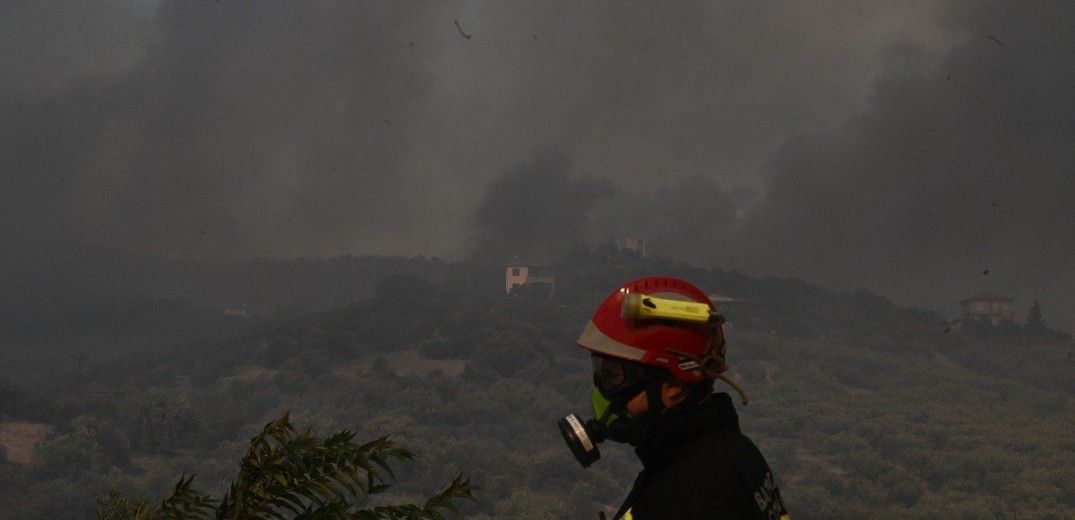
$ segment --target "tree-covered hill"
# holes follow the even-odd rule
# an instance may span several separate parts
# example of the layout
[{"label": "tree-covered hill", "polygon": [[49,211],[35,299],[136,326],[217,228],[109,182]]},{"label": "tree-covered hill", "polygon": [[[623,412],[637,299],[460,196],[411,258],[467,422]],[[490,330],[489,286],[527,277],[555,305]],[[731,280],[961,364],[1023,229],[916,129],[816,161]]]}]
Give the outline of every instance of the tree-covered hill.
[{"label": "tree-covered hill", "polygon": [[90,244],[68,244],[46,254],[26,254],[13,258],[0,254],[0,283],[6,290],[0,296],[0,302],[16,306],[21,300],[37,298],[39,286],[75,288],[103,295],[139,294],[166,300],[186,302],[195,306],[218,311],[228,308],[246,307],[251,314],[273,316],[331,309],[371,296],[377,280],[395,274],[419,274],[425,278],[437,281],[454,276],[461,264],[450,264],[437,259],[376,256],[289,259],[285,260],[254,259],[246,260],[199,260],[147,256]]},{"label": "tree-covered hill", "polygon": [[74,393],[68,381],[35,391],[0,384],[0,413],[8,420],[54,425],[29,466],[0,465],[0,509],[14,517],[84,518],[93,514],[94,499],[117,487],[128,496],[161,497],[180,474],[196,471],[203,486],[222,485],[232,473],[247,439],[284,411],[322,433],[348,428],[369,439],[387,435],[420,455],[416,462],[400,468],[390,499],[415,499],[462,472],[483,488],[464,513],[471,518],[591,518],[618,505],[639,468],[628,448],[602,445],[603,459],[584,471],[565,447],[554,423],[566,413],[589,413],[589,360],[573,342],[594,308],[618,283],[647,274],[681,275],[709,292],[736,296],[744,302],[727,305],[730,373],[751,394],[751,404],[740,408],[742,426],[767,455],[795,518],[1072,518],[1075,514],[1075,385],[1069,375],[1074,366],[1071,341],[1016,333],[952,332],[937,313],[894,306],[886,298],[863,291],[835,292],[795,280],[754,279],[735,272],[707,270],[664,259],[643,259],[600,248],[578,250],[556,265],[557,287],[552,299],[539,291],[504,294],[496,267],[455,264],[382,277],[366,299],[308,314],[270,318],[250,329],[194,341],[156,356],[125,355],[104,365]]}]

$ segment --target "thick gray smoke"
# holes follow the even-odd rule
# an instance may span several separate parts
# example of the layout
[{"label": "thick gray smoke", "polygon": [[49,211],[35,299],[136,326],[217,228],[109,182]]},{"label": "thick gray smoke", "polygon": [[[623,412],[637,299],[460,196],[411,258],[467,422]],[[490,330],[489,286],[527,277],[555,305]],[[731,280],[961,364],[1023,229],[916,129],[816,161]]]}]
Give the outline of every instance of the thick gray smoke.
[{"label": "thick gray smoke", "polygon": [[713,265],[738,268],[752,274],[794,276],[837,288],[866,287],[890,296],[901,303],[935,307],[957,315],[959,300],[982,291],[1011,294],[1024,312],[1035,299],[1041,300],[1054,326],[1075,327],[1067,300],[1075,291],[1075,203],[1075,68],[1060,65],[1065,56],[1075,55],[1075,35],[1068,28],[1075,19],[1075,4],[1052,2],[1027,7],[1003,3],[951,5],[939,23],[959,42],[938,57],[912,44],[891,45],[883,55],[882,66],[863,111],[832,130],[798,132],[773,151],[760,175],[760,189],[719,187],[719,172],[694,181],[644,186],[604,205],[597,227],[609,235],[630,234],[650,238],[650,251]]},{"label": "thick gray smoke", "polygon": [[774,157],[764,200],[735,228],[728,261],[757,273],[786,273],[841,287],[863,286],[884,292],[905,303],[926,301],[938,307],[981,291],[1013,294],[1024,309],[1039,298],[1057,321],[1073,324],[1066,296],[1075,292],[1075,203],[1075,68],[1060,64],[1075,53],[1075,36],[1069,26],[1075,19],[1075,4],[1055,2],[1020,6],[1003,3],[954,9],[946,21],[967,37],[930,70],[897,68],[876,83],[867,111],[836,130],[791,139]]},{"label": "thick gray smoke", "polygon": [[593,215],[594,222],[599,224],[604,237],[636,236],[645,238],[648,250],[662,256],[685,260],[702,265],[712,264],[714,258],[720,258],[729,245],[726,236],[728,229],[736,224],[738,212],[757,199],[757,193],[749,189],[728,190],[711,177],[695,176],[681,179],[671,186],[656,183],[651,186],[642,185],[637,192],[602,202]]},{"label": "thick gray smoke", "polygon": [[529,162],[506,171],[492,181],[476,213],[474,254],[486,260],[543,262],[557,260],[573,247],[582,244],[589,213],[599,198],[609,195],[610,189],[608,182],[576,179],[571,178],[568,163],[563,157],[552,153],[543,153]]},{"label": "thick gray smoke", "polygon": [[[628,4],[598,0],[480,4],[341,2],[334,3],[169,1],[92,4],[16,0],[0,3],[0,236],[5,254],[45,255],[58,243],[84,241],[149,253],[188,257],[313,256],[344,254],[424,254],[456,259],[499,242],[502,254],[551,255],[549,233],[596,242],[624,234],[646,237],[651,252],[762,275],[796,276],[842,288],[865,286],[907,303],[945,308],[978,291],[1011,292],[1024,305],[1041,298],[1047,321],[1075,329],[1075,316],[1063,308],[1075,288],[1071,203],[1073,158],[1073,4],[944,1],[870,2]],[[497,206],[514,185],[561,200],[541,233],[514,235],[496,227],[538,215]],[[561,167],[541,167],[540,150],[557,150]]]},{"label": "thick gray smoke", "polygon": [[[559,150],[584,174],[611,179],[630,197],[641,186],[673,186],[682,178],[718,178],[751,185],[767,151],[797,129],[833,126],[861,106],[877,49],[903,36],[900,24],[928,17],[934,0],[897,10],[880,5],[848,10],[838,2],[818,6],[685,4],[673,7],[574,1],[463,6],[432,3],[113,2],[105,6],[17,0],[0,4],[0,104],[2,230],[32,241],[65,236],[142,251],[185,256],[306,256],[354,253],[464,255],[466,230],[488,184],[505,166],[528,161],[537,150]],[[924,30],[919,40],[935,43],[937,31]]]},{"label": "thick gray smoke", "polygon": [[[14,2],[4,7],[4,48],[22,52],[5,52],[2,118],[4,229],[30,239],[42,236],[80,238],[155,253],[202,256],[271,255],[292,256],[407,249],[409,230],[420,229],[430,217],[415,209],[424,207],[430,193],[407,163],[408,128],[423,124],[413,105],[425,99],[430,83],[414,44],[430,45],[418,29],[430,20],[401,5],[369,3],[360,8],[325,4],[315,9],[301,3],[167,2],[147,14],[148,7],[126,6],[130,13],[87,9],[53,10],[33,2]],[[376,237],[376,247],[366,247],[371,235]],[[127,24],[153,29],[130,29]]]}]

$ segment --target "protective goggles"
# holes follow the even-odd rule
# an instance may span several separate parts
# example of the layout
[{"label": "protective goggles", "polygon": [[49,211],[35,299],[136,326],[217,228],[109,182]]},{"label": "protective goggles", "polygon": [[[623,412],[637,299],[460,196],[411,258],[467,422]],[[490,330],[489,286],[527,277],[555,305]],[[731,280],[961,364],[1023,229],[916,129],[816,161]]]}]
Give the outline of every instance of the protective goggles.
[{"label": "protective goggles", "polygon": [[650,379],[663,376],[661,370],[644,364],[596,355],[591,356],[593,366],[594,386],[606,397],[612,397],[631,390],[640,391]]}]

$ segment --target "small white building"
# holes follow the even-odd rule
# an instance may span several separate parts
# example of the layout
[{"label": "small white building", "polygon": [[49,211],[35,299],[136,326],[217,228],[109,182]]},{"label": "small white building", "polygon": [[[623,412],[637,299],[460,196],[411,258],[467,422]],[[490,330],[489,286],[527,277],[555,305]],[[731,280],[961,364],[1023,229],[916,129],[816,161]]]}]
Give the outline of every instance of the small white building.
[{"label": "small white building", "polygon": [[540,264],[519,264],[507,266],[505,274],[505,292],[510,293],[514,288],[526,285],[545,284],[549,286],[549,294],[551,295],[555,287],[555,277],[552,275],[547,266]]},{"label": "small white building", "polygon": [[988,293],[982,293],[961,301],[964,311],[964,320],[969,321],[988,321],[994,326],[999,325],[1001,321],[1014,321],[1015,317],[1013,306],[1014,299],[1007,296]]}]

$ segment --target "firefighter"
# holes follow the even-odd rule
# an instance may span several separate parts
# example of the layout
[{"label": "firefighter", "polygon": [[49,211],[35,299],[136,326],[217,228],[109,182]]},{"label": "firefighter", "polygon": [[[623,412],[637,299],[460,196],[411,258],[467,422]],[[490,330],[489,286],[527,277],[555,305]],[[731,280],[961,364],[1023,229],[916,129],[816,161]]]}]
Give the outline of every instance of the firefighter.
[{"label": "firefighter", "polygon": [[714,393],[714,382],[720,378],[738,392],[745,406],[747,399],[741,388],[722,374],[726,371],[723,320],[708,297],[695,286],[673,277],[647,277],[622,285],[602,303],[578,339],[578,345],[592,354],[594,387],[591,399],[594,417],[584,422],[573,414],[560,420],[560,430],[576,458],[585,468],[601,457],[596,444],[608,440],[632,445],[643,466],[629,494],[614,518],[626,520],[757,519],[789,520],[772,472],[758,448],[740,430],[736,410],[728,393]]}]

